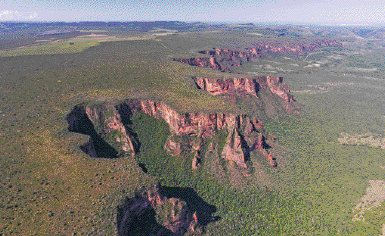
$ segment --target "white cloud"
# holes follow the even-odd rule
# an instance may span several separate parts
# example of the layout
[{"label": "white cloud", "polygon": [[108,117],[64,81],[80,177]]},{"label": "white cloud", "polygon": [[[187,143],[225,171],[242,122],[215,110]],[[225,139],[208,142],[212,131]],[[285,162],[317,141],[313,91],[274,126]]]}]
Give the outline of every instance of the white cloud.
[{"label": "white cloud", "polygon": [[36,12],[23,12],[8,10],[2,10],[4,11],[0,11],[0,20],[30,20],[37,19],[38,17],[38,13]]}]

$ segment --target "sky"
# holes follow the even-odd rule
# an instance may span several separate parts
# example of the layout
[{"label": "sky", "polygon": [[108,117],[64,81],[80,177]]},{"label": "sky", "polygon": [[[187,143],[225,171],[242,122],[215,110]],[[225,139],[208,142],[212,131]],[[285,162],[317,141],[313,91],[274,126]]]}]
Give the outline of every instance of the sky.
[{"label": "sky", "polygon": [[189,22],[196,21],[235,22],[272,22],[305,23],[344,24],[385,24],[385,5],[384,0],[229,0],[225,1],[211,0],[114,0],[29,0],[0,0],[0,21],[63,21],[67,22],[82,21],[168,21],[185,21]]}]

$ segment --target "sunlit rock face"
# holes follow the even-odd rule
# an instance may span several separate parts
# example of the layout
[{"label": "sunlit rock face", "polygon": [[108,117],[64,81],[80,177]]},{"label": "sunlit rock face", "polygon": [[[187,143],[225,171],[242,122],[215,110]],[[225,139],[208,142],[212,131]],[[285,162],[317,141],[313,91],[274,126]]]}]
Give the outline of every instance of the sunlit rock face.
[{"label": "sunlit rock face", "polygon": [[[227,142],[220,157],[236,162],[240,166],[246,168],[246,157],[250,151],[266,147],[264,141],[267,134],[263,127],[263,123],[259,119],[250,117],[247,115],[237,115],[229,113],[179,113],[165,103],[160,101],[144,100],[130,100],[117,105],[108,104],[108,103],[86,106],[71,113],[67,119],[71,126],[71,130],[76,132],[82,130],[80,122],[81,119],[86,120],[98,134],[106,140],[111,146],[116,148],[120,151],[134,156],[138,153],[140,144],[135,132],[125,119],[127,119],[135,113],[141,111],[148,115],[157,119],[164,119],[169,126],[171,136],[166,142],[164,147],[167,152],[174,156],[178,156],[182,155],[182,150],[186,153],[195,152],[192,167],[193,169],[197,169],[200,164],[202,149],[202,139],[211,138],[218,132],[222,130],[227,134]],[[92,139],[87,146],[88,154],[97,155],[93,149]],[[188,143],[177,138],[182,136],[193,137]]]},{"label": "sunlit rock face", "polygon": [[175,61],[176,61],[188,64],[192,66],[200,67],[205,68],[210,68],[216,70],[225,72],[229,72],[230,70],[229,68],[225,66],[221,66],[216,60],[214,57],[195,57],[197,58],[181,59],[175,59]]},{"label": "sunlit rock face", "polygon": [[[215,77],[210,78],[208,77],[193,77],[194,82],[198,88],[206,91],[213,95],[219,95],[231,97],[237,97],[241,99],[247,96],[252,96],[256,98],[256,102],[260,105],[261,108],[266,109],[275,110],[268,115],[273,118],[278,111],[282,108],[288,113],[299,114],[300,106],[296,104],[294,99],[290,92],[290,87],[285,83],[283,83],[283,77],[265,76],[243,77],[238,77],[233,78]],[[258,96],[259,92],[263,92],[265,96]],[[278,102],[279,107],[276,106]]]},{"label": "sunlit rock face", "polygon": [[289,41],[281,41],[253,41],[249,42],[250,46],[243,48],[214,48],[211,50],[206,50],[200,51],[200,53],[208,55],[215,57],[217,62],[224,65],[231,67],[232,66],[238,66],[242,65],[242,63],[250,61],[256,61],[261,58],[266,57],[272,54],[289,55],[297,54],[302,55],[308,52],[316,51],[320,48],[325,47],[343,47],[343,43],[333,40],[313,40],[310,42],[297,40]]}]

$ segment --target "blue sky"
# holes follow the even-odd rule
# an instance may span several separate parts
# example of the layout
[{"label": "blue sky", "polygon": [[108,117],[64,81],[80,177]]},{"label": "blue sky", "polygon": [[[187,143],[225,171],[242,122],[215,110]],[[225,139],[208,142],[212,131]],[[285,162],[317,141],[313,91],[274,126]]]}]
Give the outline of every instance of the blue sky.
[{"label": "blue sky", "polygon": [[340,24],[360,24],[385,23],[385,7],[384,0],[267,0],[230,0],[226,1],[202,0],[119,0],[32,0],[28,1],[18,0],[0,0],[0,21],[14,20],[21,21],[31,20],[36,21],[142,21],[165,20],[196,21],[266,22],[321,23]]}]

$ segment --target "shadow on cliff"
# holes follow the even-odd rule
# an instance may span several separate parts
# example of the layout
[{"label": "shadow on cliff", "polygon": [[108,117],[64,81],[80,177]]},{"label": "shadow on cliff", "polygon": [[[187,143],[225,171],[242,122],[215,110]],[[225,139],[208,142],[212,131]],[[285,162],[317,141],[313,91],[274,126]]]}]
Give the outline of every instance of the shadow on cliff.
[{"label": "shadow on cliff", "polygon": [[123,124],[130,137],[132,137],[131,141],[136,141],[132,143],[134,144],[134,151],[135,153],[139,153],[140,151],[141,144],[139,141],[139,139],[137,133],[133,131],[132,124],[133,126],[131,118],[133,114],[133,112],[137,112],[139,110],[129,106],[129,104],[125,103],[121,103],[123,104],[119,104],[116,108],[119,113],[120,116]]},{"label": "shadow on cliff", "polygon": [[85,111],[82,106],[75,106],[73,110],[67,115],[66,119],[69,125],[68,128],[69,131],[87,135],[90,136],[90,141],[86,144],[80,147],[81,150],[87,154],[93,157],[110,158],[118,158],[118,152],[106,142],[102,139],[100,135],[95,130],[94,126],[87,116]]},{"label": "shadow on cliff", "polygon": [[193,188],[187,187],[163,187],[166,195],[170,198],[178,198],[186,202],[188,207],[192,212],[196,212],[199,224],[205,227],[208,223],[213,222],[220,220],[220,216],[213,217],[212,214],[216,212],[217,208],[213,205],[211,205],[206,202],[200,197],[198,195]]},{"label": "shadow on cliff", "polygon": [[[157,223],[156,218],[156,213],[154,209],[148,208],[144,209],[144,212],[139,216],[128,216],[132,219],[128,219],[125,212],[123,208],[118,209],[117,218],[118,226],[117,224],[118,236],[146,236],[150,235],[167,236],[175,236],[177,235],[163,226]],[[131,200],[126,200],[129,201]]]}]

